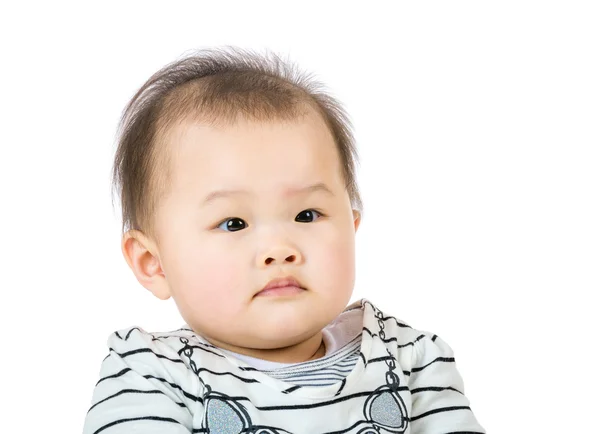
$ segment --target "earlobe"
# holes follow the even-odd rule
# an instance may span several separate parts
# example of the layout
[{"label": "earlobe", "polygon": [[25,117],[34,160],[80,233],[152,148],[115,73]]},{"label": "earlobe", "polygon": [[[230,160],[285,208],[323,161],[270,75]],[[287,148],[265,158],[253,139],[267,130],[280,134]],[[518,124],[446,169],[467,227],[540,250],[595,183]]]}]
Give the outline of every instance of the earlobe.
[{"label": "earlobe", "polygon": [[166,300],[171,296],[168,284],[165,278],[155,244],[141,232],[136,230],[131,230],[123,235],[121,246],[123,255],[126,261],[140,284],[155,295],[159,299]]},{"label": "earlobe", "polygon": [[353,210],[354,225],[355,231],[355,232],[357,231],[361,221],[361,215],[360,211],[356,210]]}]

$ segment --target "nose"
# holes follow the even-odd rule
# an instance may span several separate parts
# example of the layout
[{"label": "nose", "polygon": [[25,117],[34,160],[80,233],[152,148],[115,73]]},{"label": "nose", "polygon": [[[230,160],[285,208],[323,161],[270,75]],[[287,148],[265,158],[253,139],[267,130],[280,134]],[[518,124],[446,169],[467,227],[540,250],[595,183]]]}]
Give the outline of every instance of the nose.
[{"label": "nose", "polygon": [[260,267],[264,267],[270,265],[284,265],[299,264],[303,261],[303,257],[298,249],[290,245],[283,245],[273,246],[260,253],[257,258],[257,265]]}]

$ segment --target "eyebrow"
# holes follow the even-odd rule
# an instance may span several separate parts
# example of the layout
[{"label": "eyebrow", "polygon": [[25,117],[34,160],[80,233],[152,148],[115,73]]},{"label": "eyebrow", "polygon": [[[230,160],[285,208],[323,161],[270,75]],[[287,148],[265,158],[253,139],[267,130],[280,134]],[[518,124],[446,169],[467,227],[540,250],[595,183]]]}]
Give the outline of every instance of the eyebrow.
[{"label": "eyebrow", "polygon": [[[305,194],[315,192],[323,192],[333,196],[334,194],[324,183],[320,182],[301,188],[291,188],[286,190],[285,194],[286,196],[291,195]],[[245,190],[217,190],[208,194],[201,203],[202,207],[218,199],[239,195],[250,195],[251,193]]]}]

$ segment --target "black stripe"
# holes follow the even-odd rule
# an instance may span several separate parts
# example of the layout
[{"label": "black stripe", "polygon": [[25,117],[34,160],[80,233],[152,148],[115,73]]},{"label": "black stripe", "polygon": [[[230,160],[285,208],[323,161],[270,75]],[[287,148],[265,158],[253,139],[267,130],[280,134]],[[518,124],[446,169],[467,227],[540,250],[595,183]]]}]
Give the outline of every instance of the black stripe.
[{"label": "black stripe", "polygon": [[452,431],[454,432],[443,433],[446,434],[486,434],[482,432],[468,431]]},{"label": "black stripe", "polygon": [[141,331],[138,327],[135,327],[131,328],[125,337],[125,339],[123,340],[127,341],[131,333],[135,330],[140,331],[138,332],[143,333],[142,330]]},{"label": "black stripe", "polygon": [[365,357],[362,352],[359,352],[359,355],[363,362],[366,367],[367,363]]},{"label": "black stripe", "polygon": [[346,379],[344,378],[341,383],[340,387],[334,396],[338,396],[341,392],[345,385],[346,381]]},{"label": "black stripe", "polygon": [[411,372],[417,372],[422,370],[436,362],[455,362],[455,359],[452,357],[447,357],[449,358],[443,357],[438,357],[429,363],[423,366],[419,367],[413,367]]},{"label": "black stripe", "polygon": [[434,334],[431,339],[434,343],[435,341],[436,340],[438,336]]},{"label": "black stripe", "polygon": [[[165,359],[171,361],[175,363],[186,363],[182,360],[178,359],[172,359],[161,354],[156,353],[152,349],[148,348],[141,348],[134,350],[129,351],[122,353],[117,352],[116,350],[109,346],[109,353],[103,360],[103,362],[110,357],[110,351],[112,351],[116,354],[123,358],[127,357],[134,354],[145,353],[153,353],[156,357]],[[200,346],[192,346],[188,345],[187,348],[199,349],[212,354],[219,357],[225,357]],[[179,355],[184,351],[186,347],[185,347],[177,351]]]},{"label": "black stripe", "polygon": [[471,410],[469,406],[455,406],[451,407],[445,407],[432,410],[426,412],[416,416],[411,417],[410,420],[411,422],[430,415],[438,413],[445,412],[460,410]]},{"label": "black stripe", "polygon": [[256,383],[260,382],[258,380],[245,378],[234,374],[230,372],[218,372],[210,370],[206,368],[198,368],[196,372],[196,374],[200,373],[201,372],[207,372],[213,374],[213,375],[224,376],[228,375],[233,377],[243,382],[248,383]]},{"label": "black stripe", "polygon": [[411,394],[413,394],[428,391],[438,391],[436,392],[447,390],[451,390],[462,394],[464,393],[455,388],[451,387],[440,387],[433,386],[429,387],[426,387],[418,388],[411,390]]},{"label": "black stripe", "polygon": [[390,356],[381,356],[383,357],[379,357],[371,359],[368,362],[368,364],[373,363],[389,360],[396,360],[396,359]]},{"label": "black stripe", "polygon": [[283,391],[283,393],[288,394],[300,388],[302,386],[297,385],[295,386],[294,386]]},{"label": "black stripe", "polygon": [[182,425],[180,422],[174,419],[155,416],[147,416],[143,417],[122,419],[117,420],[103,426],[94,432],[94,434],[97,434],[106,429],[110,427],[115,425],[132,421],[147,420],[161,421],[174,423]]},{"label": "black stripe", "polygon": [[[161,394],[167,397],[167,399],[172,399],[163,392],[159,390],[147,390],[127,389],[123,389],[118,392],[99,401],[90,407],[88,413],[94,408],[98,405],[122,394],[130,393],[147,394]],[[181,407],[185,407],[185,404],[178,402],[172,401]]]},{"label": "black stripe", "polygon": [[[169,385],[170,386],[181,391],[184,395],[187,398],[194,401],[198,401],[202,403],[203,403],[203,399],[192,394],[186,391],[180,386],[178,384],[172,383],[162,378],[151,375],[144,375],[143,377],[146,379],[154,379]],[[200,381],[202,381],[201,378]]]},{"label": "black stripe", "polygon": [[[286,406],[268,406],[262,407],[256,406],[255,408],[262,411],[283,410],[298,410],[315,408],[327,406],[335,404],[352,399],[359,398],[371,395],[373,391],[366,391],[349,395],[328,401],[324,402],[319,402],[311,404],[298,404]],[[397,390],[408,390],[408,387],[402,386],[397,388]]]},{"label": "black stripe", "polygon": [[[167,384],[174,388],[179,390],[189,399],[202,402],[202,398],[196,396],[186,391],[178,385],[170,382],[163,378],[150,375],[143,375],[142,377],[145,379],[153,379]],[[130,368],[126,368],[117,373],[101,378],[96,385],[104,380],[116,378],[121,376],[132,370]]]},{"label": "black stripe", "polygon": [[114,348],[109,347],[109,351],[112,351],[119,356],[123,358],[136,354],[145,353],[151,353],[157,357],[171,361],[171,362],[184,364],[184,361],[180,359],[172,359],[168,357],[161,354],[155,353],[152,349],[146,348],[141,348],[134,350],[128,351],[124,353],[120,353],[113,349]]},{"label": "black stripe", "polygon": [[[203,402],[201,398],[194,395],[186,391],[180,386],[174,383],[172,383],[163,378],[150,375],[143,375],[142,377],[145,379],[153,379],[169,385],[170,386],[181,391],[185,397],[194,401],[198,401]],[[98,383],[107,379],[116,378],[132,370],[130,368],[126,368],[119,372],[119,373],[102,378]]]},{"label": "black stripe", "polygon": [[398,345],[398,349],[409,346],[413,345],[419,341],[420,340],[426,337],[424,334],[422,334],[418,336],[414,341],[406,343],[407,344],[400,344]]},{"label": "black stripe", "polygon": [[129,368],[124,368],[124,369],[115,374],[100,378],[100,379],[96,384],[96,386],[103,381],[108,379],[115,378],[116,378],[123,375],[132,370]]},{"label": "black stripe", "polygon": [[[336,404],[345,401],[357,398],[361,398],[372,394],[372,391],[365,391],[342,397],[328,401],[320,402],[312,404],[298,404],[286,406],[285,405],[277,406],[266,406],[262,407],[258,406],[253,406],[258,410],[264,411],[283,410],[299,410],[322,407]],[[251,402],[249,398],[245,396],[228,396],[229,401]],[[408,390],[409,387],[403,386],[401,387],[397,387],[397,390]]]}]

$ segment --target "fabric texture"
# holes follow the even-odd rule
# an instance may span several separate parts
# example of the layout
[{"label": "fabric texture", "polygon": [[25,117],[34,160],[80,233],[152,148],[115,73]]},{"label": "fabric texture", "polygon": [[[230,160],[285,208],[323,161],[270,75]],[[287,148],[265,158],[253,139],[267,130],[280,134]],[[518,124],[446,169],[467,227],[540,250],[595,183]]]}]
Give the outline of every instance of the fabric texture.
[{"label": "fabric texture", "polygon": [[[397,319],[382,312],[367,300],[363,299],[349,306],[339,318],[330,325],[332,330],[347,320],[349,325],[356,316],[361,318],[360,338],[354,335],[359,349],[350,371],[324,385],[296,384],[287,377],[278,378],[272,372],[260,370],[239,358],[207,343],[188,327],[166,333],[149,333],[135,326],[114,333],[108,338],[109,353],[102,363],[99,380],[94,389],[91,407],[85,419],[84,434],[156,433],[167,434],[212,433],[232,434],[243,433],[265,434],[276,433],[349,433],[372,434],[394,433],[431,434],[458,432],[469,433],[485,433],[473,414],[463,390],[463,381],[456,368],[452,350],[444,341],[435,335],[413,329]],[[318,360],[280,367],[274,370],[304,370],[314,377],[315,371],[309,370],[321,361],[340,362],[334,358],[342,353],[341,360],[347,359],[352,351],[347,351],[353,340],[350,326],[341,326],[333,352]]]}]

